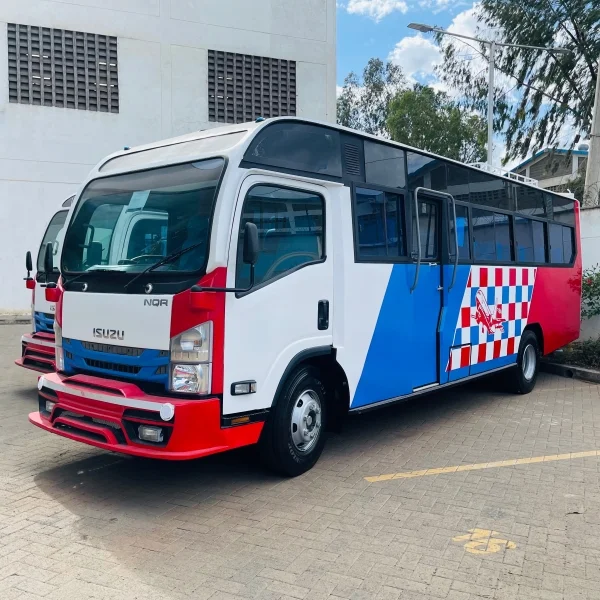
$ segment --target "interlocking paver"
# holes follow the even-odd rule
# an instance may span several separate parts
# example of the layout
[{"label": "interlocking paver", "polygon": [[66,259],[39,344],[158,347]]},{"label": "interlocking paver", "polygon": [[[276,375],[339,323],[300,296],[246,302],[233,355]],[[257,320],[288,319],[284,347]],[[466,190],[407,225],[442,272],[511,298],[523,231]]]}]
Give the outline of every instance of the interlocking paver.
[{"label": "interlocking paver", "polygon": [[[499,392],[501,379],[489,379],[349,420],[342,434],[332,436],[318,465],[310,472],[294,480],[281,479],[262,470],[252,449],[183,464],[145,461],[114,455],[41,432],[28,424],[27,413],[36,408],[36,375],[12,366],[25,326],[1,326],[0,331],[0,442],[0,598],[4,600],[51,599],[142,600],[159,597],[167,600],[284,599],[414,600],[534,599],[561,600],[600,599],[600,457],[594,456],[524,464],[369,483],[364,478],[369,476],[600,450],[600,386],[542,374],[535,392],[525,397]],[[494,531],[493,537],[511,541],[517,546],[490,554],[468,554],[463,543],[452,541],[474,529]]]}]

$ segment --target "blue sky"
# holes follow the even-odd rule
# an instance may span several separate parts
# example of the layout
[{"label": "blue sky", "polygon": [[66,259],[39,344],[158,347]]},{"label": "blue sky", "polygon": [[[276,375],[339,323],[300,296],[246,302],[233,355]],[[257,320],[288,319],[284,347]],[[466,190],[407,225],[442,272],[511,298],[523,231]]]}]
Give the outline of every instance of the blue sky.
[{"label": "blue sky", "polygon": [[433,69],[439,56],[431,35],[422,35],[406,27],[411,22],[420,22],[440,26],[462,33],[473,34],[475,29],[475,21],[472,15],[473,2],[466,0],[337,0],[337,85],[341,86],[346,75],[351,71],[360,73],[370,57],[378,57],[384,60],[391,59],[402,67],[406,75],[415,80],[431,83],[435,81]]}]

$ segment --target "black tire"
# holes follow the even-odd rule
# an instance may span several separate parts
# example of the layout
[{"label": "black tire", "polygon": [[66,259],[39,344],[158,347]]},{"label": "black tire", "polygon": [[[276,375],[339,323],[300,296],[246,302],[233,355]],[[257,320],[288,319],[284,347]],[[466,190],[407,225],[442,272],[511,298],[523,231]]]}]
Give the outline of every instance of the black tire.
[{"label": "black tire", "polygon": [[[312,468],[320,456],[324,447],[327,421],[326,391],[317,369],[311,366],[296,368],[288,378],[275,402],[264,428],[259,443],[259,450],[262,461],[272,470],[282,475],[293,477],[300,475]],[[292,416],[297,420],[299,415],[310,407],[318,408],[320,412],[315,414],[314,410],[307,415],[308,423],[306,430],[312,427],[308,434],[314,433],[314,438],[307,441],[305,451],[298,444],[298,436],[305,437],[302,432],[298,433],[297,425],[293,432]],[[320,420],[317,428],[317,414]]]},{"label": "black tire", "polygon": [[520,394],[528,394],[534,389],[538,375],[540,360],[540,349],[537,337],[532,330],[526,330],[521,337],[517,360],[516,368],[511,369],[511,378],[509,382],[511,391]]}]

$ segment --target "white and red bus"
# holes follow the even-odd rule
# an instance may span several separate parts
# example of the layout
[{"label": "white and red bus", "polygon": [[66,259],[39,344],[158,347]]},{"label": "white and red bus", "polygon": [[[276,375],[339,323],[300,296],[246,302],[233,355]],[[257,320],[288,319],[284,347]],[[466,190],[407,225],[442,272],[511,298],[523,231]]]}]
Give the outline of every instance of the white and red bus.
[{"label": "white and red bus", "polygon": [[46,299],[44,288],[48,282],[56,283],[59,277],[58,264],[53,264],[52,272],[46,273],[44,267],[44,255],[47,245],[51,244],[54,258],[58,254],[61,235],[74,195],[63,201],[61,208],[50,219],[38,250],[35,277],[30,277],[33,270],[31,251],[26,252],[26,264],[27,276],[25,280],[26,287],[32,291],[31,308],[32,333],[21,336],[21,357],[15,360],[16,365],[38,372],[49,373],[55,371],[54,325],[55,303]]},{"label": "white and red bus", "polygon": [[[204,131],[117,153],[100,162],[80,189],[70,213],[60,260],[61,280],[46,292],[56,302],[56,372],[39,379],[39,411],[30,414],[31,423],[50,432],[111,451],[160,459],[191,459],[258,442],[265,461],[279,472],[296,476],[315,464],[325,444],[325,431],[337,425],[346,413],[369,410],[501,370],[516,393],[527,393],[535,386],[540,357],[579,337],[581,266],[577,201],[516,180],[341,127],[288,117]],[[131,214],[140,218],[132,228]]]}]

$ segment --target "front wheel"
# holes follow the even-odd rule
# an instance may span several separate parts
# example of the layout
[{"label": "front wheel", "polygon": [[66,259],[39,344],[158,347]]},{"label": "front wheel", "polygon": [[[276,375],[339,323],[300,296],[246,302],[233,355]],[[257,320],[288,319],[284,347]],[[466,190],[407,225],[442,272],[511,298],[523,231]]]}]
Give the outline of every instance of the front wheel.
[{"label": "front wheel", "polygon": [[540,351],[537,336],[530,330],[526,330],[521,337],[517,359],[517,367],[512,370],[511,388],[515,393],[524,394],[530,393],[535,386],[539,370],[540,356]]},{"label": "front wheel", "polygon": [[325,442],[326,412],[326,392],[317,369],[309,365],[297,369],[290,375],[276,401],[262,434],[259,444],[262,460],[273,470],[285,476],[297,476],[307,471],[314,466],[322,452]]}]

